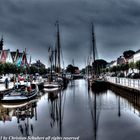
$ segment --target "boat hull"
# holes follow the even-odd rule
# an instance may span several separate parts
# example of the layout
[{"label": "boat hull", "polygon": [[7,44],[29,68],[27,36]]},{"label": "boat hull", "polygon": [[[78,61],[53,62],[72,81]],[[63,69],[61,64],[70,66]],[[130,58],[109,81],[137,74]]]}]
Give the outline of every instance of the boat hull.
[{"label": "boat hull", "polygon": [[35,88],[30,92],[28,93],[23,92],[22,94],[22,91],[16,92],[18,91],[14,90],[4,96],[3,97],[1,100],[1,102],[8,102],[9,103],[14,102],[18,103],[16,102],[23,102],[28,101],[33,99],[37,96],[38,92],[38,90],[37,85],[33,85],[31,86]]},{"label": "boat hull", "polygon": [[61,87],[61,85],[57,83],[47,83],[45,84],[44,85],[44,90],[49,92],[50,90],[50,92],[53,91],[59,90]]},{"label": "boat hull", "polygon": [[25,96],[21,97],[23,96],[18,96],[16,97],[12,96],[8,97],[8,96],[3,98],[1,101],[3,102],[12,103],[16,103],[14,102],[18,103],[16,102],[22,102],[29,101],[35,98],[36,96],[37,98],[37,92],[32,95],[28,97]]}]

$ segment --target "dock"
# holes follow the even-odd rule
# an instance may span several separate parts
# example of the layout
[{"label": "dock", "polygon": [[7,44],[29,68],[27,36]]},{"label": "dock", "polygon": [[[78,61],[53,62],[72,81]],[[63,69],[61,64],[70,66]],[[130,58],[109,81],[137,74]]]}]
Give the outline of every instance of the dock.
[{"label": "dock", "polygon": [[106,80],[106,82],[110,84],[112,86],[114,86],[118,88],[119,90],[119,88],[127,91],[133,93],[139,93],[140,95],[140,79],[133,79],[125,78],[111,77],[107,77]]},{"label": "dock", "polygon": [[2,95],[9,91],[14,87],[14,83],[12,82],[9,83],[9,88],[7,89],[5,88],[5,84],[3,83],[0,84],[0,98],[2,98],[4,96]]},{"label": "dock", "polygon": [[12,82],[9,83],[9,88],[7,89],[5,88],[5,84],[3,83],[0,84],[0,93],[13,88],[14,87],[14,83]]}]

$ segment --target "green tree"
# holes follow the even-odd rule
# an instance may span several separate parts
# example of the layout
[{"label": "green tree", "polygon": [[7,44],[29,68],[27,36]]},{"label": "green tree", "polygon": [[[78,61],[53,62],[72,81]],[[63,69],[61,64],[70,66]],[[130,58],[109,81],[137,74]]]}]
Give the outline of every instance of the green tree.
[{"label": "green tree", "polygon": [[35,66],[31,66],[30,69],[31,74],[34,74],[38,72],[38,70]]},{"label": "green tree", "polygon": [[73,74],[74,74],[75,70],[74,66],[70,64],[69,64],[66,69],[66,72]]},{"label": "green tree", "polygon": [[131,57],[135,54],[135,51],[131,50],[126,50],[128,51],[124,51],[123,54],[124,58],[127,59]]},{"label": "green tree", "polygon": [[132,63],[129,63],[129,68],[133,69],[132,70],[136,68],[136,64],[134,62],[130,62]]},{"label": "green tree", "polygon": [[140,60],[136,62],[136,67],[139,71],[140,70]]},{"label": "green tree", "polygon": [[99,60],[95,60],[92,65],[93,66],[93,70],[95,74],[100,74],[102,69],[106,68],[107,62],[106,61],[102,59],[97,59]]},{"label": "green tree", "polygon": [[127,71],[129,69],[129,65],[127,64],[124,64],[120,65],[120,70],[125,71]]},{"label": "green tree", "polygon": [[3,74],[4,70],[3,64],[0,63],[0,74]]}]

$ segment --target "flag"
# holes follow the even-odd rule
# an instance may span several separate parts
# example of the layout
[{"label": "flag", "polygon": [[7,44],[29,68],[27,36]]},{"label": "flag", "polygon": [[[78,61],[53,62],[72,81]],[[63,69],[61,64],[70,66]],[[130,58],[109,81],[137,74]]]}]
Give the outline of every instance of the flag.
[{"label": "flag", "polygon": [[17,49],[16,53],[13,60],[14,60],[14,64],[16,62],[19,56],[19,50]]},{"label": "flag", "polygon": [[20,56],[17,60],[16,64],[19,68],[21,66],[22,58]]},{"label": "flag", "polygon": [[27,62],[26,51],[23,51],[21,62],[21,65],[26,68],[26,66],[29,64]]}]

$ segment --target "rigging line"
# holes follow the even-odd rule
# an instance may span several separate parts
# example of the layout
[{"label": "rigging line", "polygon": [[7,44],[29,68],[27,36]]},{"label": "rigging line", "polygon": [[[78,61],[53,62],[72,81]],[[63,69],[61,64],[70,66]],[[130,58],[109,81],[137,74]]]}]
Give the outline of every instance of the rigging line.
[{"label": "rigging line", "polygon": [[64,60],[62,48],[60,48],[62,60],[63,65],[63,69],[65,67],[64,62]]}]

